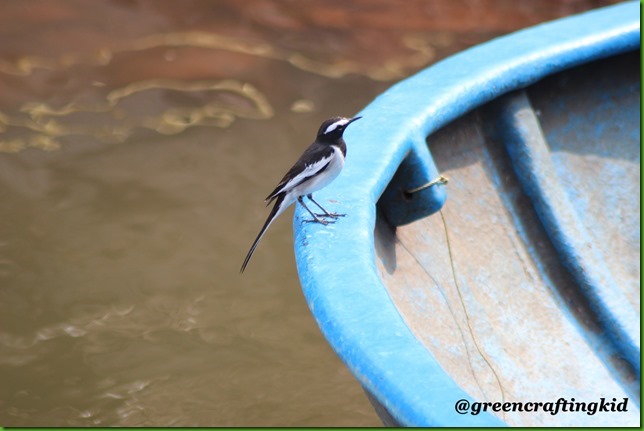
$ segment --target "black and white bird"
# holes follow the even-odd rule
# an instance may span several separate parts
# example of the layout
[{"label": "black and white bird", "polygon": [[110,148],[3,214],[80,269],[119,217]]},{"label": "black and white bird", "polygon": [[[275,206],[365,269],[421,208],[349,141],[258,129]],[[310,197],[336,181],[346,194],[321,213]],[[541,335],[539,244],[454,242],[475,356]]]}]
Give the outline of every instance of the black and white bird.
[{"label": "black and white bird", "polygon": [[[267,205],[274,201],[276,202],[267,219],[250,249],[241,267],[240,273],[244,271],[259,242],[270,225],[286,208],[296,201],[300,203],[309,213],[313,219],[308,221],[326,224],[333,222],[324,218],[334,219],[344,215],[330,213],[314,200],[311,194],[325,187],[335,179],[343,168],[346,154],[346,144],[343,138],[343,133],[349,124],[362,117],[347,118],[341,117],[333,117],[323,122],[318,131],[316,139],[305,151],[272,192],[266,198]],[[303,200],[305,196],[319,208],[324,213],[320,214],[313,213],[306,205]]]}]

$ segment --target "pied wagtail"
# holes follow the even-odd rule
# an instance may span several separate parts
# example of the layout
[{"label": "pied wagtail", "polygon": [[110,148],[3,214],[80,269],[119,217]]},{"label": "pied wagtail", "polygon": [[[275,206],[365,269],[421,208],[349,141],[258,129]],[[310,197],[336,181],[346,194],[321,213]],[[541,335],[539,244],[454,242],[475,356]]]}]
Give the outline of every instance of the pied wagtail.
[{"label": "pied wagtail", "polygon": [[[275,200],[275,204],[242,264],[240,272],[244,271],[259,242],[270,225],[285,209],[297,200],[309,213],[314,219],[305,221],[321,223],[325,225],[332,222],[320,217],[336,218],[345,215],[326,212],[324,208],[313,199],[312,193],[324,188],[338,176],[343,167],[346,154],[346,144],[343,138],[343,133],[347,126],[362,117],[347,118],[341,117],[333,117],[323,122],[318,131],[316,139],[305,151],[272,192],[266,197],[267,206]],[[304,195],[321,210],[324,214],[314,214],[306,205],[303,199]]]}]

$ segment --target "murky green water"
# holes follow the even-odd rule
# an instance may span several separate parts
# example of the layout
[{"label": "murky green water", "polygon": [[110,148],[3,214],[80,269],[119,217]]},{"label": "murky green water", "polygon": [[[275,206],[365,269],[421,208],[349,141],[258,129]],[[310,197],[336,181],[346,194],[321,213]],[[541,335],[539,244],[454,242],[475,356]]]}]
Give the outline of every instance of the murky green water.
[{"label": "murky green water", "polygon": [[[5,426],[76,425],[179,425],[376,426],[380,423],[360,387],[324,341],[301,295],[292,250],[290,211],[272,226],[243,276],[237,271],[267,212],[262,200],[311,140],[321,120],[333,115],[352,115],[392,83],[447,54],[515,28],[603,3],[595,1],[563,1],[555,7],[532,14],[527,0],[512,10],[505,2],[401,2],[163,1],[4,0],[0,5],[0,381],[0,423]],[[482,3],[494,18],[493,8],[515,15],[516,21],[490,20],[479,30]]]}]

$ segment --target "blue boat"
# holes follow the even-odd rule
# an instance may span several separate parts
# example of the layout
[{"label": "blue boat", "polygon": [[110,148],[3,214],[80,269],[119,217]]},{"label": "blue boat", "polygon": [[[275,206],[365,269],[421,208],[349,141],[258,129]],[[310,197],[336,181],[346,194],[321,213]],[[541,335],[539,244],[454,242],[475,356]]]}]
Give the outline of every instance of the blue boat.
[{"label": "blue boat", "polygon": [[299,207],[294,218],[296,260],[300,279],[309,307],[325,337],[363,387],[386,425],[421,426],[640,426],[640,7],[638,2],[627,2],[522,30],[459,53],[393,86],[358,114],[364,118],[347,131],[348,155],[341,177],[316,196],[325,208],[348,216],[329,226],[302,222],[309,216]]}]

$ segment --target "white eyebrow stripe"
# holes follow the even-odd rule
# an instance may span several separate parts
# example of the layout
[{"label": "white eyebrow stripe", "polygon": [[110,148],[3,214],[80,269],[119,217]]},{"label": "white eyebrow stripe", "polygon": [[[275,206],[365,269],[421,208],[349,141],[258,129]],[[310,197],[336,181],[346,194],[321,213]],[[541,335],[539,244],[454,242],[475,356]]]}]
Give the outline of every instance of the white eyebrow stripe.
[{"label": "white eyebrow stripe", "polygon": [[347,119],[341,119],[328,126],[326,130],[325,129],[324,134],[326,134],[330,133],[336,129],[337,129],[337,127],[346,125],[350,121]]}]

